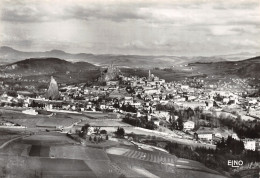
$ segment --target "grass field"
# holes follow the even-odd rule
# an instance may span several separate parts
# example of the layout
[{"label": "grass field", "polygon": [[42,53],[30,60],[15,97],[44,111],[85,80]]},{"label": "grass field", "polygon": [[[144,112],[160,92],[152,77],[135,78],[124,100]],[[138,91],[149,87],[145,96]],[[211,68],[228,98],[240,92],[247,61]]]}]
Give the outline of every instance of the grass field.
[{"label": "grass field", "polygon": [[55,178],[66,177],[79,178],[77,177],[83,178],[88,177],[92,178],[96,177],[95,173],[93,172],[85,162],[81,160],[59,159],[44,158],[28,157],[19,157],[10,155],[6,156],[7,155],[1,155],[0,160],[0,175],[6,177],[32,178],[39,177],[45,177],[43,178],[50,177]]},{"label": "grass field", "polygon": [[49,157],[50,146],[49,148],[49,146],[37,145],[33,145],[30,150],[29,155],[30,156],[45,157]]},{"label": "grass field", "polygon": [[96,177],[103,178],[114,178],[119,177],[119,174],[116,172],[111,164],[111,162],[107,160],[108,161],[100,160],[95,160],[87,161],[86,159],[85,164],[87,164],[93,171],[98,176]]},{"label": "grass field", "polygon": [[[139,167],[148,170],[158,171],[165,172],[167,171],[164,165],[158,163],[146,161],[138,159],[132,158],[127,158],[123,156],[121,156],[109,154],[108,155],[111,161],[112,162],[118,165],[123,166],[124,164],[124,168],[126,165],[129,169],[133,169],[133,167]],[[172,176],[168,176],[170,177],[174,176],[173,174]],[[151,173],[153,173],[152,171]],[[172,171],[171,173],[173,173]],[[169,175],[168,173],[167,175]],[[174,170],[174,167],[173,168]]]},{"label": "grass field", "polygon": [[17,137],[19,137],[19,135],[13,134],[12,135],[6,134],[2,134],[0,131],[0,136],[1,134],[0,139],[0,146],[7,141]]},{"label": "grass field", "polygon": [[25,138],[22,140],[21,141],[22,143],[34,145],[49,145],[47,146],[56,145],[73,144],[76,142],[67,137],[65,136],[67,135],[54,136],[56,135],[32,135],[32,136]]},{"label": "grass field", "polygon": [[77,116],[73,114],[68,114],[58,113],[52,116],[43,115],[39,114],[34,116],[32,115],[30,115],[24,114],[19,111],[12,110],[0,109],[1,114],[1,118],[0,120],[4,120],[12,122],[20,125],[25,126],[28,128],[45,127],[57,127],[62,126],[67,127],[72,125],[73,123],[78,122],[82,119],[88,119],[84,116]]},{"label": "grass field", "polygon": [[19,156],[26,154],[24,155],[28,155],[28,150],[30,150],[30,145],[28,144],[23,144],[15,142],[13,142],[9,144],[2,149],[0,149],[0,154],[16,155]]},{"label": "grass field", "polygon": [[163,178],[170,178],[168,177],[177,178],[202,178],[206,177],[213,178],[224,178],[224,176],[217,174],[213,173],[215,172],[209,172],[205,171],[189,169],[190,168],[182,169],[178,168],[178,166],[164,164],[160,164],[155,162],[146,161],[138,159],[132,158],[127,158],[127,159],[122,156],[115,155],[109,154],[108,156],[112,162],[117,164],[121,166],[121,165],[125,164],[126,165],[131,169],[134,167],[136,167],[144,169],[148,171],[156,176]]},{"label": "grass field", "polygon": [[50,155],[55,157],[56,158],[66,158],[73,159],[90,160],[108,160],[108,158],[105,152],[101,149],[92,148],[80,146],[69,146],[65,145],[67,146],[52,146],[50,150]]},{"label": "grass field", "polygon": [[5,165],[0,163],[0,175],[7,175],[13,177],[17,177],[18,175],[22,175],[18,177],[51,177],[55,178],[62,177],[96,177],[95,173],[85,164],[84,159],[88,160],[93,159],[102,160],[100,161],[108,160],[108,158],[103,150],[96,149],[79,146],[72,146],[74,143],[74,141],[66,137],[66,135],[32,135],[32,136],[13,142],[8,145],[0,150],[0,160],[8,158],[9,159],[5,161]]},{"label": "grass field", "polygon": [[[54,132],[42,132],[35,130],[33,135],[27,135],[27,137],[17,139],[0,149],[0,175],[4,175],[4,177],[24,177],[28,178],[41,177],[51,178],[68,177],[97,177],[101,178],[106,177],[117,178],[121,175],[128,177],[174,177],[178,178],[187,176],[199,178],[203,176],[214,178],[218,176],[198,162],[182,159],[178,159],[173,155],[156,150],[152,151],[137,148],[131,144],[125,144],[126,140],[122,139],[117,139],[117,141],[110,140],[103,142],[108,146],[93,147],[89,144],[84,145],[79,145],[65,134]],[[53,118],[49,118],[45,116],[32,116],[19,114],[19,112],[9,113],[9,111],[2,116],[14,120],[38,122],[40,119],[45,125],[58,124],[63,120],[73,120],[72,115],[66,115],[63,119],[63,114],[58,114]],[[7,140],[14,137],[26,135],[23,130],[7,130],[1,130],[2,137],[1,140]],[[140,134],[158,136],[157,134],[138,129],[125,127],[126,133],[137,132]],[[105,124],[110,122],[112,125],[120,122],[102,121],[100,123]],[[108,131],[112,129],[117,130],[113,127],[102,127]],[[81,116],[73,119],[79,121]],[[45,118],[48,122],[44,123]],[[101,145],[102,143],[92,145]]]},{"label": "grass field", "polygon": [[[11,177],[24,177],[28,178],[35,177],[50,177],[54,178],[65,177],[96,177],[101,178],[105,177],[110,178],[117,178],[121,175],[125,175],[127,177],[153,177],[155,178],[160,177],[164,178],[173,177],[179,178],[187,176],[198,178],[203,177],[201,176],[216,178],[221,177],[216,174],[212,173],[200,163],[193,161],[182,159],[178,159],[173,155],[158,151],[149,151],[135,148],[137,147],[127,145],[117,146],[107,149],[107,153],[104,149],[93,148],[84,146],[74,145],[74,141],[61,134],[46,133],[47,135],[33,135],[28,137],[11,143],[0,151],[0,174]],[[192,170],[192,166],[197,168]]]},{"label": "grass field", "polygon": [[132,127],[132,126],[128,124],[121,121],[109,120],[86,120],[88,121],[83,121],[78,124],[81,126],[82,126],[88,123],[89,124],[92,126],[107,127]]},{"label": "grass field", "polygon": [[36,124],[37,127],[50,127],[55,128],[63,126],[63,127],[67,127],[72,125],[72,124],[80,121],[79,119],[63,118],[43,118],[39,120]]},{"label": "grass field", "polygon": [[133,149],[117,148],[114,147],[106,150],[108,154],[111,154],[124,156],[129,158],[138,159],[144,161],[152,162],[157,163],[168,163],[175,164],[176,158],[175,156],[158,152],[143,150],[136,150],[132,148]]}]

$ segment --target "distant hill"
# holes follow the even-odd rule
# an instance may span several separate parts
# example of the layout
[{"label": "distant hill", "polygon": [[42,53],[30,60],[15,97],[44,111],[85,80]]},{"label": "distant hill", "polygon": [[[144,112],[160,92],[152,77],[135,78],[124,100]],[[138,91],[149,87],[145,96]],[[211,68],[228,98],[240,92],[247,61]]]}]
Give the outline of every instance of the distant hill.
[{"label": "distant hill", "polygon": [[24,75],[36,75],[41,74],[60,73],[73,72],[77,72],[81,70],[85,70],[96,67],[95,65],[85,62],[80,62],[72,63],[65,60],[60,59],[56,58],[30,58],[32,59],[27,59],[10,64],[2,66],[1,69],[6,72],[23,74]]},{"label": "distant hill", "polygon": [[251,58],[239,61],[232,61],[212,62],[202,62],[190,63],[189,66],[193,67],[193,69],[200,72],[200,73],[204,73],[208,75],[219,75],[226,76],[233,75],[244,78],[244,77],[248,77],[259,78],[260,76],[260,58],[259,56],[257,57]]},{"label": "distant hill", "polygon": [[241,61],[236,64],[240,66],[242,66],[238,69],[237,73],[239,76],[246,77],[260,78],[260,56],[257,57]]},{"label": "distant hill", "polygon": [[222,57],[215,56],[209,57],[198,56],[196,57],[192,57],[192,60],[198,62],[202,63],[204,62],[208,63],[206,62],[217,62],[228,61]]},{"label": "distant hill", "polygon": [[56,78],[59,83],[83,82],[92,81],[99,77],[100,73],[99,67],[89,63],[85,62],[77,62],[73,63],[68,61],[56,58],[31,58],[5,65],[0,67],[0,73],[4,75],[8,74],[13,75],[19,76],[23,78],[27,78],[35,80],[39,80],[41,79],[45,80],[49,80],[50,76],[55,76],[55,80]]},{"label": "distant hill", "polygon": [[73,54],[65,52],[61,50],[54,50],[42,52],[25,52],[14,49],[3,45],[0,49],[0,64],[13,63],[24,59],[33,58],[58,58],[73,62],[88,62],[97,65],[101,66],[105,66],[110,65],[113,61],[114,65],[125,67],[132,67],[145,68],[162,67],[166,67],[182,65],[195,62],[217,62],[231,60],[231,61],[236,60],[240,60],[255,56],[252,54],[237,54],[217,56],[208,56],[210,57],[200,56],[195,57],[193,56],[189,57],[185,56],[155,56],[127,55],[102,54],[99,55],[88,53],[83,53]]}]

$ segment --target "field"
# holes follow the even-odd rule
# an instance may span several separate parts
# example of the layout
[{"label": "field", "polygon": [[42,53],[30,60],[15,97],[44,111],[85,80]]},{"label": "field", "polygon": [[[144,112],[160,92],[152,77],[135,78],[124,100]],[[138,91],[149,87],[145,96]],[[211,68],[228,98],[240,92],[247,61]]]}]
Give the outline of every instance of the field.
[{"label": "field", "polygon": [[128,124],[121,121],[109,120],[86,120],[88,121],[83,121],[78,124],[80,126],[82,126],[88,123],[89,124],[92,126],[103,127],[132,127],[132,126]]},{"label": "field", "polygon": [[[216,146],[214,145],[207,144],[197,143],[193,140],[189,140],[175,137],[176,134],[169,134],[161,133],[157,131],[147,130],[149,129],[144,129],[136,127],[124,127],[124,128],[126,134],[130,134],[135,133],[133,134],[140,135],[153,136],[157,137],[170,141],[185,145],[189,146],[198,147],[204,147],[214,149],[216,149]],[[102,127],[102,129],[104,129],[108,131],[109,132],[114,132],[118,129],[117,128],[111,127]]]},{"label": "field", "polygon": [[15,138],[19,137],[19,135],[13,134],[9,135],[11,134],[7,134],[3,132],[0,132],[0,136],[1,134],[0,139],[0,146],[7,141],[12,139]]},{"label": "field", "polygon": [[58,133],[45,132],[25,137],[12,142],[2,149],[0,149],[0,174],[6,176],[17,177],[19,174],[19,177],[51,177],[55,178],[64,177],[97,177],[101,178],[106,177],[116,178],[123,174],[127,177],[179,177],[177,178],[185,176],[184,169],[190,176],[194,175],[199,178],[202,175],[214,178],[218,176],[198,162],[182,159],[178,159],[173,155],[159,151],[150,151],[136,148],[136,147],[127,145],[115,146],[111,147],[106,150],[103,148],[94,148],[86,146],[78,145],[64,134]]},{"label": "field", "polygon": [[58,113],[52,116],[41,115],[41,114],[33,116],[34,115],[30,115],[24,114],[19,111],[7,110],[1,109],[1,118],[0,120],[4,120],[15,123],[20,125],[25,126],[28,128],[45,127],[45,128],[49,127],[54,128],[61,126],[68,127],[72,125],[72,124],[80,121],[83,117],[87,119],[85,116],[78,117],[72,114],[68,114]]},{"label": "field", "polygon": [[62,158],[75,159],[90,160],[94,159],[95,160],[104,160],[102,161],[108,160],[108,158],[104,151],[101,149],[92,148],[88,147],[76,146],[52,146],[50,151],[50,155],[56,158]]},{"label": "field", "polygon": [[45,157],[49,157],[50,146],[49,148],[49,146],[37,145],[32,145],[31,150],[30,148],[29,156]]},{"label": "field", "polygon": [[[200,170],[199,170],[188,167],[184,169],[179,168],[177,165],[173,164],[163,164],[152,162],[142,160],[133,158],[127,158],[127,159],[121,156],[109,154],[109,159],[110,157],[111,161],[117,164],[121,167],[127,166],[129,168],[127,169],[132,169],[136,170],[136,168],[140,169],[144,169],[144,171],[148,171],[148,173],[162,178],[166,178],[170,177],[175,178],[191,178],[189,177],[196,178],[208,177],[211,178],[223,178],[225,177],[218,174],[217,173],[216,175],[214,171],[208,171],[208,169],[203,170],[201,167]],[[192,162],[191,165],[193,164]]]},{"label": "field", "polygon": [[[33,135],[28,137],[11,143],[2,149],[0,151],[0,158],[8,156],[10,162],[7,161],[6,164],[10,166],[5,168],[5,165],[0,165],[7,175],[17,175],[21,173],[18,171],[25,171],[20,175],[24,175],[24,177],[34,177],[34,175],[45,177],[59,177],[63,176],[76,177],[96,177],[96,176],[83,160],[95,159],[100,160],[107,160],[108,158],[103,150],[101,150],[90,148],[78,146],[72,146],[76,143],[67,137],[63,134],[56,134],[52,135]],[[29,168],[25,168],[25,165],[20,164],[20,162],[27,164]],[[13,168],[18,166],[17,170],[13,170]],[[33,165],[32,165],[28,162],[33,162]]]},{"label": "field", "polygon": [[77,119],[65,118],[61,119],[63,118],[43,118],[45,119],[41,119],[36,123],[36,127],[49,127],[56,128],[61,126],[66,127],[70,127],[68,126],[74,125],[72,124],[80,121]]},{"label": "field", "polygon": [[174,164],[177,158],[175,156],[168,154],[163,153],[159,151],[153,151],[141,150],[137,150],[133,148],[132,149],[118,148],[117,148],[114,147],[107,150],[107,153],[115,155],[119,155],[124,156],[128,158],[138,159],[144,161],[152,162],[157,163],[169,163]]},{"label": "field", "polygon": [[[81,144],[66,136],[66,134],[55,132],[47,132],[43,129],[36,128],[36,124],[33,126],[24,130],[18,129],[5,130],[1,129],[2,136],[0,140],[6,141],[12,138],[21,137],[0,148],[0,175],[4,175],[4,177],[24,177],[28,178],[39,177],[51,177],[55,178],[64,177],[97,177],[101,178],[105,177],[117,178],[123,175],[127,177],[179,177],[187,176],[182,172],[187,171],[187,175],[197,177],[209,175],[217,175],[198,162],[176,158],[176,156],[160,151],[152,149],[141,149],[124,139],[118,139],[105,141],[97,144],[87,140]],[[87,123],[105,126],[101,128],[110,131],[115,131],[120,124],[124,124],[119,121],[113,120],[107,120],[97,121],[86,117],[60,113],[50,117],[42,115],[32,116],[22,114],[16,111],[3,111],[2,118],[13,120],[18,120],[26,122],[33,121],[30,123],[41,122],[46,127],[48,126],[61,124],[65,125],[67,122],[82,121],[79,125]],[[138,134],[154,136],[158,137],[158,133],[153,132],[126,126],[125,129],[126,133],[137,132]]]},{"label": "field", "polygon": [[102,178],[106,177],[107,178],[112,178],[119,177],[120,173],[119,175],[114,169],[110,161],[108,160],[90,160],[92,161],[85,160],[85,164],[87,164],[93,171],[98,176],[96,177]]}]

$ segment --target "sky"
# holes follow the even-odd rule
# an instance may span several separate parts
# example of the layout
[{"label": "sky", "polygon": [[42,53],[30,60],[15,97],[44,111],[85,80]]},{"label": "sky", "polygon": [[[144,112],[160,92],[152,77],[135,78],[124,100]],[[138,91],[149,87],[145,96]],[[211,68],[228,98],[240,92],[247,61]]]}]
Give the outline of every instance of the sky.
[{"label": "sky", "polygon": [[247,52],[253,53],[260,52],[260,0],[157,0],[0,0],[0,46],[9,46],[19,50],[28,51],[45,51],[55,49],[62,50],[72,53],[117,54],[156,55],[206,56]]}]

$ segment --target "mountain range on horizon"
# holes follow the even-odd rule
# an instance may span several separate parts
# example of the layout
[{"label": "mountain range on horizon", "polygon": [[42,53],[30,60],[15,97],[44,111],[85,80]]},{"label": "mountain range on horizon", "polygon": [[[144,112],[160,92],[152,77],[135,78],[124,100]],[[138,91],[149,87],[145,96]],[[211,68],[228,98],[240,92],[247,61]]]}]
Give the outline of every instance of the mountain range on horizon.
[{"label": "mountain range on horizon", "polygon": [[154,67],[166,67],[180,65],[184,65],[189,63],[200,62],[210,62],[233,61],[238,61],[258,56],[258,54],[254,53],[245,52],[236,54],[223,55],[211,56],[191,56],[193,57],[187,56],[156,56],[126,55],[104,54],[80,53],[74,54],[65,52],[65,51],[53,49],[53,50],[42,52],[26,52],[17,50],[7,46],[2,46],[0,49],[0,65],[8,64],[16,62],[22,60],[30,58],[57,58],[64,59],[71,62],[87,62],[99,66],[106,66],[112,63],[116,64],[117,66],[126,67],[137,67],[142,68],[141,67],[145,68]]},{"label": "mountain range on horizon", "polygon": [[[63,59],[55,58],[31,58],[18,61],[13,63],[0,66],[0,74],[25,78],[32,78],[36,80],[45,80],[52,76],[58,79],[59,83],[73,83],[91,81],[97,81],[97,79],[101,77],[101,72],[105,70],[88,62],[71,62]],[[224,78],[227,76],[232,76],[236,78],[245,78],[256,79],[260,82],[260,70],[259,72],[260,64],[260,57],[256,57],[237,61],[203,62],[198,62],[190,63],[186,66],[178,67],[173,68],[169,70],[153,68],[152,70],[153,74],[170,82],[183,78],[188,77],[196,77],[217,76],[220,78]],[[137,69],[135,68],[121,68],[122,72],[127,76],[136,75],[142,77],[146,76],[148,73],[148,68]]]}]

